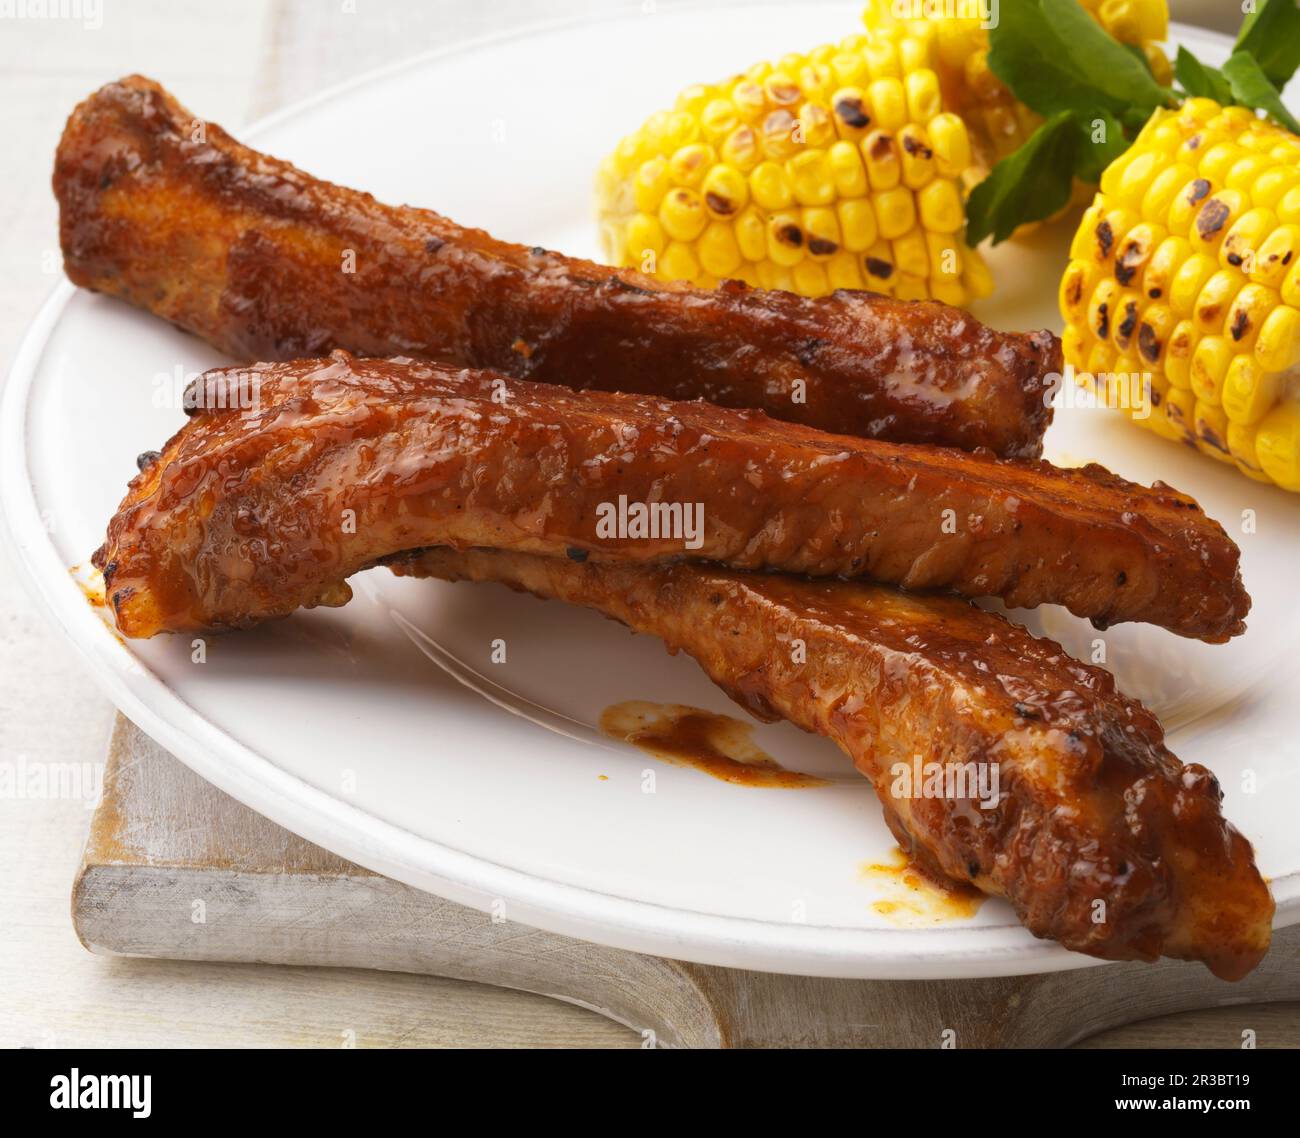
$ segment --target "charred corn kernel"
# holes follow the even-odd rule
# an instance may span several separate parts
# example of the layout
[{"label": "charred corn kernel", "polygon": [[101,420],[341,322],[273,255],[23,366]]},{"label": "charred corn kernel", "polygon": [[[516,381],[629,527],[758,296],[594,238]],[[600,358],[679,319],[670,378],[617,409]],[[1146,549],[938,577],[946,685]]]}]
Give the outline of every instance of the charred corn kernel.
[{"label": "charred corn kernel", "polygon": [[1195,406],[1195,426],[1196,446],[1203,452],[1223,462],[1231,462],[1232,458],[1227,441],[1229,422],[1221,407],[1198,400]]},{"label": "charred corn kernel", "polygon": [[812,207],[802,210],[801,220],[808,254],[816,260],[825,260],[840,251],[841,235],[835,211],[825,207]]},{"label": "charred corn kernel", "polygon": [[[986,65],[988,34],[953,17],[897,20],[885,0],[872,0],[873,13],[861,34],[749,68],[728,81],[687,87],[670,110],[657,112],[619,143],[599,169],[596,185],[602,248],[616,264],[655,265],[653,271],[707,285],[731,277],[818,294],[832,288],[867,286],[895,296],[928,296],[961,305],[992,290],[988,269],[965,245],[963,188],[977,180],[979,155],[971,119],[988,108],[966,107],[962,91],[948,82],[977,54],[971,73],[976,88],[995,97],[989,107],[1006,113],[1004,144],[1037,128],[1036,116],[1017,104]],[[938,270],[936,249],[954,252]]]},{"label": "charred corn kernel", "polygon": [[878,238],[878,229],[873,208],[870,201],[865,198],[857,198],[840,202],[837,211],[843,241],[846,248],[854,252],[862,252],[872,247]]},{"label": "charred corn kernel", "polygon": [[1240,290],[1228,311],[1224,325],[1224,333],[1233,343],[1235,352],[1250,352],[1254,348],[1264,322],[1275,310],[1285,312],[1285,308],[1279,308],[1280,298],[1276,291],[1259,284],[1248,283]]},{"label": "charred corn kernel", "polygon": [[1194,305],[1192,314],[1199,331],[1204,335],[1216,333],[1222,328],[1226,312],[1245,282],[1238,269],[1226,269],[1215,272],[1204,285]]},{"label": "charred corn kernel", "polygon": [[749,185],[745,177],[733,168],[723,164],[719,164],[712,167],[703,180],[701,190],[706,208],[711,217],[720,220],[727,220],[735,217],[745,208],[749,200]]},{"label": "charred corn kernel", "polygon": [[1243,107],[1221,109],[1207,99],[1190,99],[1177,110],[1156,112],[1128,153],[1103,174],[1101,189],[1075,235],[1059,295],[1067,362],[1097,370],[1134,366],[1149,373],[1152,413],[1146,424],[1159,435],[1182,439],[1249,476],[1300,492],[1300,140]]},{"label": "charred corn kernel", "polygon": [[899,133],[898,139],[902,168],[901,174],[903,183],[914,190],[920,189],[930,183],[935,173],[934,152],[930,145],[924,129],[914,124],[908,124]]},{"label": "charred corn kernel", "polygon": [[900,186],[872,194],[872,201],[881,237],[891,241],[901,237],[914,227],[917,220],[914,195],[910,189]]},{"label": "charred corn kernel", "polygon": [[1254,357],[1266,371],[1280,373],[1289,372],[1300,364],[1300,311],[1288,305],[1278,305],[1263,319],[1254,346]]},{"label": "charred corn kernel", "polygon": [[901,179],[901,161],[899,148],[896,139],[889,131],[877,130],[868,135],[860,145],[866,166],[869,183],[873,190],[883,190],[892,188],[898,185]]},{"label": "charred corn kernel", "polygon": [[1263,242],[1277,227],[1277,218],[1273,211],[1263,208],[1253,208],[1243,213],[1228,231],[1219,250],[1220,264],[1225,267],[1237,267],[1250,276],[1254,271],[1259,248]]},{"label": "charred corn kernel", "polygon": [[801,227],[798,214],[790,211],[774,213],[767,221],[767,257],[777,265],[782,267],[791,268],[802,260],[805,254],[805,236]]},{"label": "charred corn kernel", "polygon": [[1197,252],[1217,253],[1227,234],[1241,213],[1244,196],[1239,192],[1225,189],[1217,192],[1206,199],[1193,220],[1188,238]]},{"label": "charred corn kernel", "polygon": [[1252,281],[1276,288],[1281,287],[1289,268],[1300,254],[1300,225],[1279,225],[1259,242],[1248,273]]},{"label": "charred corn kernel", "polygon": [[1300,491],[1300,406],[1293,402],[1285,401],[1276,405],[1260,422],[1256,434],[1256,452],[1263,471],[1275,484],[1292,491]]},{"label": "charred corn kernel", "polygon": [[860,150],[854,143],[842,140],[833,144],[827,151],[827,160],[837,199],[853,199],[862,197],[867,191],[868,185],[867,177]]}]

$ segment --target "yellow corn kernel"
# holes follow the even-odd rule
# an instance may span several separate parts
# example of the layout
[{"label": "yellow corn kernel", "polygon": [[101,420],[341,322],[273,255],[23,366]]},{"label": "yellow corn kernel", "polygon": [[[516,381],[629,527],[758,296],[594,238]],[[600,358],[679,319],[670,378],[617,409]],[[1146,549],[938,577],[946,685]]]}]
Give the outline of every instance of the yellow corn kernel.
[{"label": "yellow corn kernel", "polygon": [[1218,271],[1216,259],[1206,255],[1193,253],[1180,266],[1175,273],[1169,292],[1170,303],[1176,313],[1183,315],[1190,314],[1207,282]]},{"label": "yellow corn kernel", "polygon": [[1193,307],[1193,317],[1199,330],[1205,334],[1217,332],[1222,328],[1226,312],[1245,282],[1238,269],[1223,269],[1214,273],[1205,284]]},{"label": "yellow corn kernel", "polygon": [[1143,274],[1140,288],[1150,300],[1161,300],[1169,297],[1175,272],[1190,254],[1190,244],[1183,237],[1167,236],[1153,251]]},{"label": "yellow corn kernel", "polygon": [[832,290],[824,267],[815,261],[806,260],[799,263],[793,270],[795,291],[804,296],[817,297],[826,295]]},{"label": "yellow corn kernel", "polygon": [[1223,187],[1229,170],[1244,154],[1237,140],[1233,142],[1221,142],[1206,149],[1202,148],[1202,155],[1197,166],[1200,175],[1214,183],[1218,187]]},{"label": "yellow corn kernel", "polygon": [[899,271],[894,291],[896,298],[900,300],[923,300],[929,298],[929,290],[925,279],[908,274]]},{"label": "yellow corn kernel", "polygon": [[1141,200],[1140,211],[1143,217],[1165,219],[1178,192],[1195,179],[1197,173],[1191,166],[1173,165],[1163,169],[1152,179]]},{"label": "yellow corn kernel", "polygon": [[932,287],[941,279],[949,279],[955,282],[960,282],[963,266],[963,260],[958,241],[948,234],[930,232],[926,231],[924,238],[928,255],[930,276]]},{"label": "yellow corn kernel", "polygon": [[1221,400],[1222,386],[1234,352],[1231,341],[1224,336],[1210,335],[1202,338],[1193,353],[1190,370],[1191,385],[1199,403],[1217,406]]},{"label": "yellow corn kernel", "polygon": [[955,182],[946,178],[936,178],[916,194],[916,204],[920,214],[922,225],[929,230],[941,233],[958,233],[964,225],[964,212],[960,195]]},{"label": "yellow corn kernel", "polygon": [[922,231],[918,229],[912,229],[901,237],[892,241],[893,260],[900,272],[911,277],[924,278],[928,277],[930,269],[930,260],[928,247]]},{"label": "yellow corn kernel", "polygon": [[[1139,208],[1148,189],[1161,170],[1167,167],[1167,157],[1159,151],[1138,152],[1123,169],[1117,180],[1117,184],[1112,192],[1118,198],[1119,204],[1135,209]],[[1103,193],[1107,191],[1103,185]]]},{"label": "yellow corn kernel", "polygon": [[1285,166],[1276,166],[1262,172],[1250,188],[1250,198],[1256,206],[1267,208],[1276,208],[1287,192],[1300,185],[1300,170]]},{"label": "yellow corn kernel", "polygon": [[795,199],[800,204],[810,206],[827,205],[833,202],[835,197],[835,187],[830,175],[830,168],[824,150],[809,149],[798,154],[787,162],[787,172]]},{"label": "yellow corn kernel", "polygon": [[1108,374],[1113,372],[1116,354],[1113,348],[1105,342],[1096,342],[1089,354],[1086,370],[1093,376]]},{"label": "yellow corn kernel", "polygon": [[1199,338],[1191,321],[1185,319],[1177,322],[1166,341],[1164,361],[1164,371],[1172,386],[1188,391],[1191,387],[1190,367],[1191,359]]},{"label": "yellow corn kernel", "polygon": [[968,303],[970,296],[962,281],[954,281],[948,278],[930,279],[929,286],[930,299],[955,307],[962,307]]},{"label": "yellow corn kernel", "polygon": [[626,252],[632,264],[638,265],[642,262],[647,251],[656,259],[661,256],[667,243],[667,238],[662,226],[657,217],[649,214],[637,213],[629,220],[626,230]]},{"label": "yellow corn kernel", "polygon": [[842,250],[827,261],[825,265],[829,282],[832,289],[863,289],[863,280],[857,257],[850,252]]},{"label": "yellow corn kernel", "polygon": [[687,243],[693,241],[700,235],[709,219],[701,195],[693,190],[679,187],[669,191],[660,207],[658,217],[665,231],[672,240]]},{"label": "yellow corn kernel", "polygon": [[831,113],[823,106],[813,101],[802,104],[797,114],[798,126],[802,134],[803,144],[810,147],[823,148],[827,147],[837,140],[838,135]]},{"label": "yellow corn kernel", "polygon": [[1171,387],[1166,397],[1164,406],[1166,419],[1173,436],[1190,442],[1195,436],[1195,414],[1196,402],[1194,393],[1190,390]]},{"label": "yellow corn kernel", "polygon": [[712,147],[703,143],[697,143],[679,148],[668,162],[669,175],[674,185],[692,188],[697,187],[713,164],[716,156]]},{"label": "yellow corn kernel", "polygon": [[734,103],[730,99],[716,98],[707,103],[700,114],[701,129],[705,138],[715,145],[719,145],[739,126],[741,121]]},{"label": "yellow corn kernel", "polygon": [[795,282],[791,268],[765,259],[757,265],[760,287],[769,290],[777,290],[791,292],[795,291]]},{"label": "yellow corn kernel", "polygon": [[1117,244],[1114,259],[1114,272],[1119,283],[1127,287],[1138,280],[1154,251],[1165,238],[1166,234],[1164,228],[1149,222],[1141,222],[1121,238]]},{"label": "yellow corn kernel", "polygon": [[742,258],[733,228],[729,223],[714,220],[706,228],[697,243],[697,254],[703,271],[714,277],[727,278],[740,267]]},{"label": "yellow corn kernel", "polygon": [[896,49],[893,43],[884,39],[874,38],[866,44],[863,52],[868,72],[872,79],[897,78],[901,77],[901,68]]},{"label": "yellow corn kernel", "polygon": [[1279,376],[1261,367],[1252,355],[1238,354],[1231,361],[1224,380],[1222,392],[1222,405],[1231,422],[1249,425],[1256,423],[1275,403],[1280,393]]},{"label": "yellow corn kernel", "polygon": [[915,200],[912,191],[901,185],[871,194],[881,238],[891,241],[912,229],[916,222]]},{"label": "yellow corn kernel", "polygon": [[634,183],[634,201],[637,210],[644,213],[656,213],[671,183],[667,161],[661,158],[651,158],[640,165]]},{"label": "yellow corn kernel", "polygon": [[744,210],[737,218],[735,224],[735,233],[740,250],[746,261],[759,262],[765,259],[767,248],[766,224],[762,214],[756,209],[751,207]]},{"label": "yellow corn kernel", "polygon": [[1125,290],[1119,294],[1112,320],[1112,340],[1121,352],[1128,352],[1135,347],[1135,339],[1139,322],[1139,303],[1135,292]]},{"label": "yellow corn kernel", "polygon": [[1300,311],[1293,307],[1279,304],[1263,319],[1254,346],[1254,354],[1261,367],[1270,372],[1286,372],[1300,364]]},{"label": "yellow corn kernel", "polygon": [[785,168],[777,162],[765,161],[756,166],[749,176],[749,188],[754,201],[765,210],[777,210],[786,209],[795,202],[793,188]]},{"label": "yellow corn kernel", "polygon": [[1252,281],[1275,288],[1280,288],[1286,276],[1289,267],[1300,253],[1300,225],[1279,225],[1260,242],[1251,263],[1249,274]]},{"label": "yellow corn kernel", "polygon": [[905,78],[905,89],[908,117],[913,123],[928,124],[942,109],[942,98],[937,75],[932,70],[924,69],[910,72]]},{"label": "yellow corn kernel", "polygon": [[1228,427],[1228,442],[1229,450],[1238,469],[1248,477],[1261,482],[1271,482],[1261,467],[1256,448],[1256,429],[1254,425],[1241,424],[1230,419]]},{"label": "yellow corn kernel", "polygon": [[1256,434],[1256,449],[1262,470],[1278,485],[1293,491],[1300,490],[1300,405],[1288,400],[1276,405],[1259,423]]},{"label": "yellow corn kernel", "polygon": [[1232,342],[1236,352],[1250,352],[1254,347],[1261,328],[1269,314],[1275,310],[1286,311],[1278,308],[1280,298],[1276,291],[1259,284],[1248,283],[1238,293],[1228,311],[1224,323],[1223,332]]},{"label": "yellow corn kernel", "polygon": [[1277,164],[1275,159],[1263,154],[1251,154],[1238,160],[1227,172],[1224,183],[1227,188],[1242,191],[1248,195],[1256,179],[1264,172]]},{"label": "yellow corn kernel", "polygon": [[1195,423],[1196,445],[1203,452],[1221,461],[1231,462],[1232,458],[1227,441],[1229,422],[1221,407],[1198,400],[1195,405]]},{"label": "yellow corn kernel", "polygon": [[[1063,330],[1061,335],[1063,359],[1065,363],[1075,368],[1077,374],[1085,369],[1087,353],[1092,345],[1092,339],[1080,330],[1080,326],[1067,323]],[[1083,385],[1083,379],[1079,376],[1079,382]]]},{"label": "yellow corn kernel", "polygon": [[841,140],[833,144],[827,151],[827,161],[836,194],[841,198],[859,198],[867,192],[868,184],[865,167],[859,149],[854,143]]},{"label": "yellow corn kernel", "polygon": [[837,211],[843,242],[846,248],[854,252],[861,252],[870,248],[878,239],[878,230],[874,210],[870,201],[864,198],[841,201],[838,206]]},{"label": "yellow corn kernel", "polygon": [[720,157],[722,161],[736,169],[739,173],[748,174],[758,164],[762,157],[756,132],[749,125],[742,125],[730,133],[720,147]]},{"label": "yellow corn kernel", "polygon": [[1107,259],[1108,254],[1099,255],[1099,243],[1097,235],[1097,226],[1104,217],[1104,205],[1099,195],[1081,217],[1079,226],[1072,239],[1069,254],[1070,260],[1088,260],[1099,264]]},{"label": "yellow corn kernel", "polygon": [[690,245],[674,241],[668,245],[663,254],[658,260],[657,275],[670,280],[695,280],[699,273],[699,264]]},{"label": "yellow corn kernel", "polygon": [[898,131],[908,120],[908,110],[905,90],[902,82],[897,78],[878,78],[870,84],[868,91],[875,126],[888,131]]},{"label": "yellow corn kernel", "polygon": [[1281,295],[1284,302],[1295,307],[1300,307],[1300,257],[1296,257],[1286,275],[1281,286]]},{"label": "yellow corn kernel", "polygon": [[975,299],[983,298],[991,295],[993,290],[993,278],[985,260],[978,250],[974,248],[964,249],[962,281],[964,289]]},{"label": "yellow corn kernel", "polygon": [[934,117],[930,122],[927,129],[939,174],[949,177],[959,177],[971,167],[972,155],[969,137],[965,123],[955,114],[944,112]]},{"label": "yellow corn kernel", "polygon": [[1287,223],[1300,223],[1300,184],[1286,191],[1277,203],[1276,210],[1280,221]]},{"label": "yellow corn kernel", "polygon": [[1059,309],[1067,327],[1082,323],[1086,316],[1088,303],[1099,278],[1099,270],[1083,261],[1071,261],[1062,277],[1058,293]]}]

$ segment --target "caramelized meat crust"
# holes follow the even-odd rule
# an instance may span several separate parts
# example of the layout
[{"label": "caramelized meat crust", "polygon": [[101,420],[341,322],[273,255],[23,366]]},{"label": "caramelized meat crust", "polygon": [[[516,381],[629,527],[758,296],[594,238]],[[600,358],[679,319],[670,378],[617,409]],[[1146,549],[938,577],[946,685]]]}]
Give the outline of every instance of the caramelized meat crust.
[{"label": "caramelized meat crust", "polygon": [[[957,598],[911,595],[880,586],[740,574],[712,566],[599,564],[500,552],[435,549],[404,558],[392,567],[401,574],[504,583],[514,588],[592,608],[693,657],[713,680],[759,719],[783,718],[836,742],[874,786],[899,843],[929,867],[1008,900],[1031,933],[1109,960],[1152,960],[1161,955],[1202,961],[1221,978],[1238,979],[1257,965],[1269,946],[1273,903],[1247,841],[1221,816],[1221,788],[1207,769],[1182,763],[1165,747],[1160,723],[1140,704],[1117,691],[1109,672],[1075,662],[1057,645]],[[938,764],[986,764],[997,771],[997,801],[961,796],[899,797],[898,764],[910,769],[915,759]]]},{"label": "caramelized meat crust", "polygon": [[845,290],[816,300],[729,283],[716,290],[695,289],[499,241],[426,210],[382,205],[369,195],[334,186],[239,144],[218,126],[196,119],[157,84],[137,76],[105,86],[73,111],[58,149],[54,176],[66,273],[79,285],[126,299],[207,340],[237,359],[279,360],[322,355],[339,346],[360,354],[422,356],[560,385],[710,401],[849,435],[991,450],[1002,456],[1035,457],[1051,415],[1047,397],[1062,368],[1060,342],[1048,332],[1019,335],[992,331],[959,309]]},{"label": "caramelized meat crust", "polygon": [[710,560],[745,569],[850,577],[1003,598],[1011,607],[1058,603],[1101,624],[1135,620],[1157,623],[1184,635],[1219,641],[1240,630],[1249,602],[1238,573],[1238,549],[1192,500],[1162,485],[1144,489],[1095,467],[1071,470],[953,450],[835,436],[752,412],[603,392],[583,392],[406,360],[357,360],[341,350],[333,358],[212,371],[200,379],[194,416],[132,482],[96,557],[121,632],[136,638],[170,630],[246,625],[308,605],[345,603],[349,575],[406,550],[444,544],[624,561]]}]

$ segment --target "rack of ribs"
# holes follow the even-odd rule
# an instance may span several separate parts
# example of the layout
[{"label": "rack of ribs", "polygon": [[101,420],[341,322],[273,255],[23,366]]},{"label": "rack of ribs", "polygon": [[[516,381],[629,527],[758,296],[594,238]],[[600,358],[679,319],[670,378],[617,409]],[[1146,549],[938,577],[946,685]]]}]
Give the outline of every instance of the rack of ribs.
[{"label": "rack of ribs", "polygon": [[54,177],[66,274],[78,285],[122,298],[202,337],[237,360],[280,360],[324,355],[336,347],[371,356],[420,356],[548,383],[760,409],[773,417],[849,435],[992,451],[1003,457],[1037,457],[1051,415],[1050,396],[1062,373],[1061,344],[1051,333],[1011,334],[988,329],[964,311],[929,302],[901,302],[865,292],[843,291],[815,300],[734,283],[701,290],[494,239],[424,209],[381,205],[369,195],[324,182],[238,143],[217,125],[199,121],[156,83],[137,76],[107,85],[75,108],[58,147]]},{"label": "rack of ribs", "polygon": [[[147,455],[95,556],[120,631],[135,638],[171,630],[244,626],[306,606],[347,602],[349,575],[408,550],[433,546],[480,547],[602,561],[708,560],[740,569],[873,579],[914,589],[948,589],[969,597],[997,596],[1014,608],[1055,602],[1100,625],[1142,620],[1212,642],[1240,632],[1250,602],[1239,577],[1237,547],[1193,500],[1161,484],[1142,488],[1094,466],[1075,469],[947,449],[836,436],[748,411],[624,394],[574,390],[410,360],[359,360],[339,350],[331,358],[210,371],[195,384],[194,414],[158,455]],[[629,522],[637,505],[664,521],[658,530]]]},{"label": "rack of ribs", "polygon": [[[1202,961],[1221,979],[1240,979],[1260,961],[1269,945],[1273,903],[1247,841],[1221,816],[1221,788],[1207,769],[1182,763],[1165,747],[1160,723],[1142,705],[1118,692],[1108,671],[1073,661],[1060,646],[958,598],[914,595],[879,586],[737,573],[713,566],[598,563],[493,551],[433,549],[393,563],[399,574],[508,584],[519,590],[592,608],[691,656],[735,700],[760,719],[784,719],[835,742],[871,782],[899,844],[924,867],[1008,900],[1031,933],[1109,960],[1152,960],[1161,955]],[[895,794],[897,766],[910,767],[915,757],[943,764],[996,764],[997,801],[985,804],[966,796],[902,797]]]}]

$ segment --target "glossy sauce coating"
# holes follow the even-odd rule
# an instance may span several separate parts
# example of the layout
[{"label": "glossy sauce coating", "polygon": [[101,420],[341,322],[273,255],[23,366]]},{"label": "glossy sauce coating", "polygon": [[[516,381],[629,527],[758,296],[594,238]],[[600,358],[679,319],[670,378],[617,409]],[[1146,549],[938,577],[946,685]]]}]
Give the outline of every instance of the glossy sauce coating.
[{"label": "glossy sauce coating", "polygon": [[157,84],[137,76],[107,85],[75,108],[58,149],[54,179],[66,273],[81,286],[118,296],[202,337],[240,361],[323,356],[336,346],[367,355],[420,355],[570,387],[625,391],[762,409],[771,415],[845,434],[991,450],[1003,456],[1037,456],[1052,413],[1045,395],[1063,367],[1059,341],[1048,332],[1021,335],[990,331],[964,311],[929,302],[901,302],[869,293],[844,291],[816,300],[729,283],[716,290],[695,289],[503,242],[425,210],[382,205],[371,196],[317,180],[289,165],[242,146],[212,122],[196,137],[196,119]]},{"label": "glossy sauce coating", "polygon": [[[696,659],[709,676],[750,712],[762,719],[782,718],[835,741],[873,784],[901,847],[924,868],[1009,900],[1028,930],[1081,952],[1111,960],[1151,960],[1161,955],[1202,961],[1222,979],[1239,979],[1258,963],[1269,947],[1273,902],[1246,840],[1221,816],[1221,788],[1208,769],[1180,763],[1164,745],[1162,727],[1142,705],[1118,692],[1108,671],[1074,662],[1060,646],[956,598],[911,595],[879,586],[738,573],[706,566],[630,566],[485,551],[430,550],[394,565],[398,573],[497,583],[595,609]],[[992,810],[964,797],[894,797],[895,767],[920,755],[928,761],[994,763],[999,771],[999,794]],[[798,657],[789,650],[796,639],[805,645]]]},{"label": "glossy sauce coating", "polygon": [[[1183,494],[1131,484],[1095,466],[1072,470],[954,450],[835,436],[753,412],[604,392],[583,392],[409,361],[357,360],[339,351],[333,358],[212,371],[200,380],[201,407],[133,481],[96,557],[121,631],[133,638],[184,629],[244,626],[309,605],[345,603],[349,575],[401,552],[433,544],[648,562],[684,558],[823,576],[867,577],[912,588],[945,588],[970,596],[998,596],[1014,607],[1058,603],[1101,624],[1138,619],[1211,641],[1239,632],[1250,601],[1239,579],[1237,546]],[[682,526],[649,536],[601,525],[623,503],[678,506]],[[230,391],[256,400],[248,409],[230,409]],[[700,523],[697,543],[685,531],[688,508]]]}]

